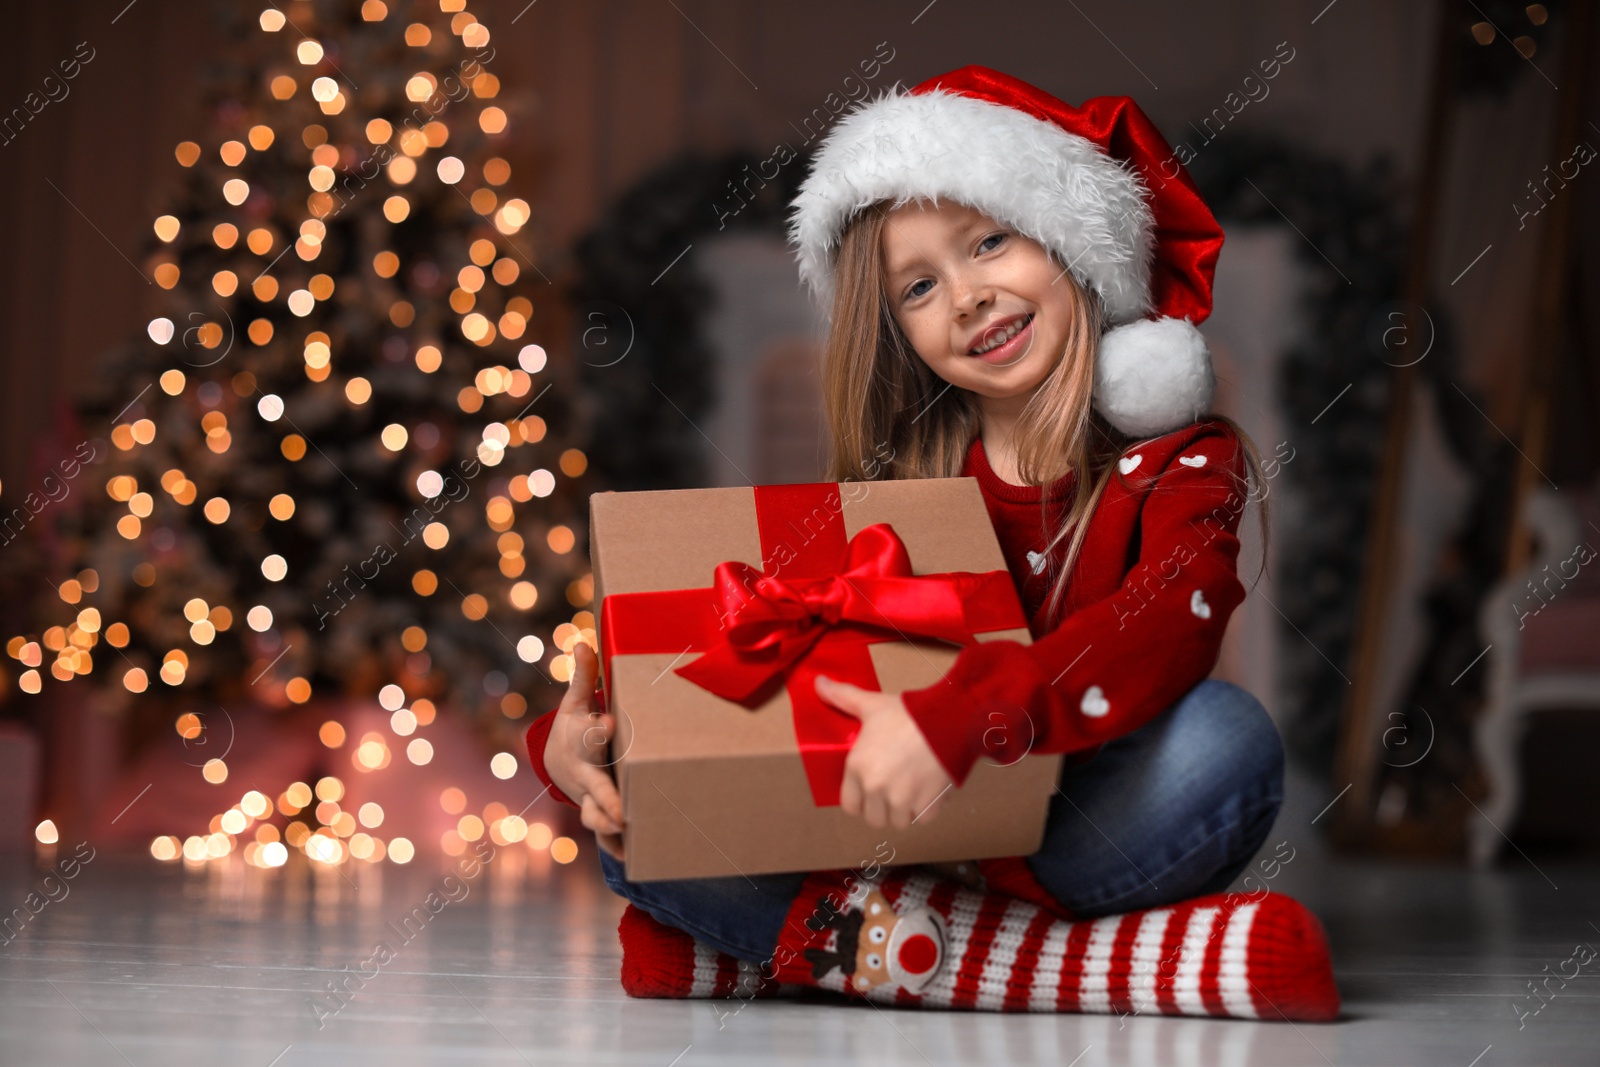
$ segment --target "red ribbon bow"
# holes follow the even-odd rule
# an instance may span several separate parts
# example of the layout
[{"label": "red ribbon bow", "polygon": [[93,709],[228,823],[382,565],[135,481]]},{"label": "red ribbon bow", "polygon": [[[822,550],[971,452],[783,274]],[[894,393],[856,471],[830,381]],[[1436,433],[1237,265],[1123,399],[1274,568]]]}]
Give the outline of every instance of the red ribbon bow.
[{"label": "red ribbon bow", "polygon": [[894,631],[885,637],[920,635],[967,645],[975,642],[965,623],[961,594],[963,572],[915,577],[905,545],[889,524],[879,523],[861,529],[850,541],[839,573],[795,580],[765,576],[744,561],[726,561],[716,566],[713,583],[715,602],[728,627],[723,638],[702,656],[674,672],[710,691],[741,704],[759,703],[758,694],[834,628],[849,623]]},{"label": "red ribbon bow", "polygon": [[768,685],[782,678],[790,698],[797,742],[816,805],[838,805],[845,758],[860,728],[859,720],[824,703],[814,690],[818,673],[872,690],[879,687],[868,645],[927,636],[970,646],[976,633],[1027,626],[1008,571],[913,574],[905,544],[886,522],[865,527],[846,542],[841,504],[835,482],[754,488],[763,560],[783,560],[770,576],[739,560],[717,563],[710,588],[609,594],[602,600],[600,635],[603,667],[609,681],[613,655],[705,652],[674,672],[717,695],[755,709],[766,699]]}]

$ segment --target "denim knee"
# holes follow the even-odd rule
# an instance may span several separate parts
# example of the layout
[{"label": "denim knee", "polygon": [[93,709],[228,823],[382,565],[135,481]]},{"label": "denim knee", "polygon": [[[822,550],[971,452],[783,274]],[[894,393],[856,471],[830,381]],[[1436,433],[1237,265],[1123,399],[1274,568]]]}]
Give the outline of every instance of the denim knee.
[{"label": "denim knee", "polygon": [[1248,691],[1222,680],[1208,679],[1200,683],[1174,711],[1179,713],[1176,741],[1193,750],[1196,759],[1210,766],[1230,768],[1223,789],[1244,809],[1239,812],[1244,822],[1238,868],[1242,869],[1267,835],[1282,805],[1286,751],[1276,725],[1260,702]]},{"label": "denim knee", "polygon": [[1274,809],[1282,801],[1285,753],[1281,736],[1267,711],[1251,693],[1231,683],[1216,679],[1207,679],[1198,684],[1190,695],[1173,710],[1180,713],[1186,742],[1194,742],[1210,749],[1207,755],[1226,756],[1236,769],[1235,780],[1259,782],[1264,786],[1264,795],[1274,799]]},{"label": "denim knee", "polygon": [[1094,758],[1063,773],[1060,796],[1053,799],[1043,848],[1028,860],[1037,878],[1066,906],[1084,915],[1150,907],[1224,888],[1250,860],[1273,825],[1282,802],[1283,746],[1271,718],[1251,694],[1231,684],[1207,679],[1143,728],[1108,743]]},{"label": "denim knee", "polygon": [[1233,835],[1228,854],[1210,875],[1187,887],[1187,894],[1197,896],[1222,891],[1236,879],[1262,845],[1275,822],[1282,804],[1285,754],[1281,736],[1267,711],[1253,695],[1232,683],[1207,678],[1180,704],[1182,722],[1176,724],[1182,744],[1195,746],[1195,757],[1212,766],[1229,766],[1228,782],[1221,796],[1233,805],[1236,822],[1221,832]]}]

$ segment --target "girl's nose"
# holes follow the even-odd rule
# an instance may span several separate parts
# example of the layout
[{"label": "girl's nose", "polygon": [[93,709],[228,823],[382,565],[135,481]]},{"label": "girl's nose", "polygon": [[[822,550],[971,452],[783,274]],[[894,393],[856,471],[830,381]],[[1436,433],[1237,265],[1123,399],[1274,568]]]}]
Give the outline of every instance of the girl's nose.
[{"label": "girl's nose", "polygon": [[970,314],[994,302],[993,287],[981,279],[970,279],[958,278],[952,280],[951,287],[954,294],[953,305],[959,311]]}]

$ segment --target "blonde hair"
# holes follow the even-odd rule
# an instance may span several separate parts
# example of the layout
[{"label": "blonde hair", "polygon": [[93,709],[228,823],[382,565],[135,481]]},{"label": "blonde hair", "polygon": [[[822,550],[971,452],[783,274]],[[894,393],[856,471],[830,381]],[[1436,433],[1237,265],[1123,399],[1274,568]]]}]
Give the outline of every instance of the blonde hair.
[{"label": "blonde hair", "polygon": [[[831,448],[828,481],[959,477],[972,440],[980,430],[980,412],[972,394],[942,381],[915,352],[893,316],[883,285],[881,241],[892,202],[879,200],[859,213],[842,234],[836,265],[831,323],[821,370]],[[1019,475],[1024,484],[1046,486],[1069,472],[1078,487],[1043,553],[1049,559],[1063,539],[1068,542],[1063,567],[1053,576],[1046,619],[1056,617],[1087,533],[1089,520],[1117,469],[1116,460],[1132,440],[1111,427],[1092,407],[1095,363],[1105,317],[1100,299],[1064,270],[1061,278],[1076,295],[1065,354],[1025,404],[1014,429]],[[1264,485],[1255,448],[1240,431],[1252,474]],[[1041,491],[1040,516],[1048,523],[1050,499]]]}]

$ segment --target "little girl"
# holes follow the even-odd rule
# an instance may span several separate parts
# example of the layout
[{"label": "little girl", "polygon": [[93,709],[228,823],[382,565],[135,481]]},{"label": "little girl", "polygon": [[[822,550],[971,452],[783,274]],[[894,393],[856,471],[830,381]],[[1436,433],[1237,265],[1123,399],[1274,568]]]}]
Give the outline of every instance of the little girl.
[{"label": "little girl", "polygon": [[[1247,692],[1207,677],[1243,588],[1234,572],[1254,450],[1229,421],[1205,416],[1214,379],[1197,323],[1207,317],[1221,230],[1161,135],[1129,98],[1100,97],[1077,109],[1013,77],[973,65],[863,105],[831,129],[793,206],[791,230],[803,277],[831,315],[823,372],[833,448],[831,479],[976,477],[1036,639],[966,646],[942,681],[920,690],[888,694],[820,678],[819,696],[862,722],[845,767],[840,806],[878,827],[936,819],[941,801],[985,755],[1005,764],[1028,752],[1067,754],[1038,853],[961,865],[631,883],[611,854],[599,855],[608,886],[630,901],[621,924],[624,988],[637,996],[767,996],[810,985],[893,1004],[1001,1010],[1135,1012],[1329,1020],[1339,1007],[1320,925],[1295,902],[1267,890],[1221,895],[1265,842],[1281,803],[1282,748],[1272,720]],[[596,691],[596,655],[580,642],[567,698],[528,730],[530,762],[558,800],[580,806],[585,827],[618,834],[623,812],[605,755],[613,724]]]}]

